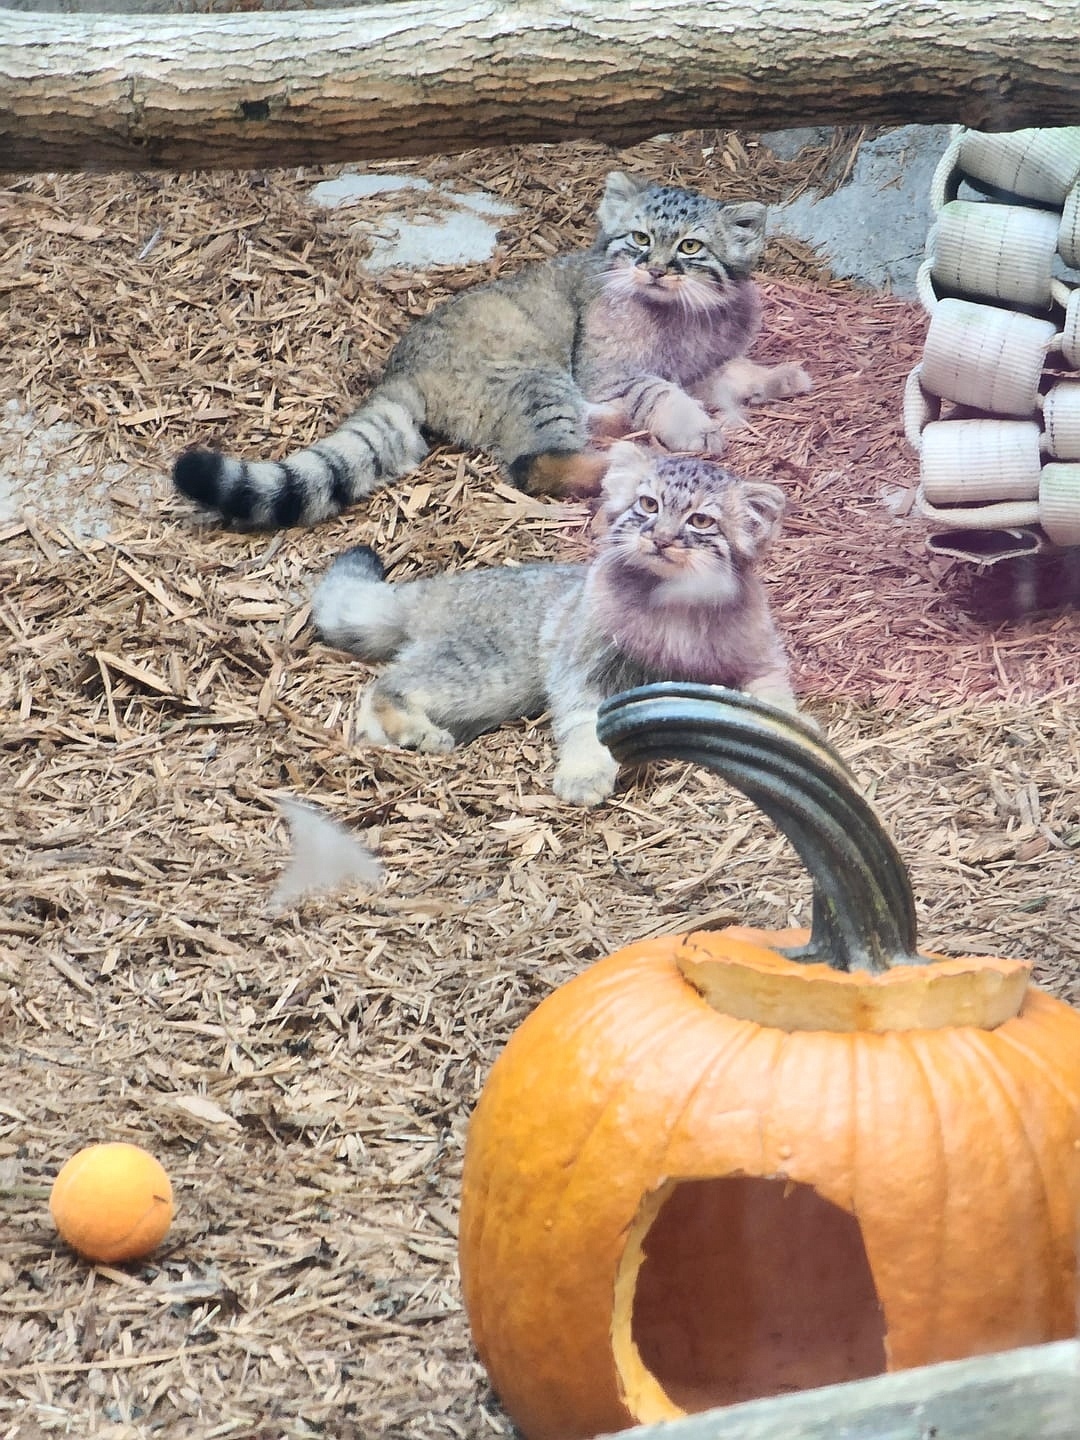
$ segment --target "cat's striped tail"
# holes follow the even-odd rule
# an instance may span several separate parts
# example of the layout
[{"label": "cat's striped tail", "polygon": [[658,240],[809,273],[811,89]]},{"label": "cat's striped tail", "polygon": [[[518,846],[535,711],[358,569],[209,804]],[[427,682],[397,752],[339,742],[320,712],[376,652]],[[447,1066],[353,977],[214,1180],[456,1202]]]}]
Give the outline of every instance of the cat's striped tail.
[{"label": "cat's striped tail", "polygon": [[292,453],[280,461],[245,461],[204,449],[190,449],[177,458],[172,475],[177,489],[199,506],[247,527],[271,529],[311,525],[335,516],[389,482],[417,467],[428,451],[421,430],[425,415],[424,398],[414,386],[400,383],[381,386],[337,430],[311,446]]}]

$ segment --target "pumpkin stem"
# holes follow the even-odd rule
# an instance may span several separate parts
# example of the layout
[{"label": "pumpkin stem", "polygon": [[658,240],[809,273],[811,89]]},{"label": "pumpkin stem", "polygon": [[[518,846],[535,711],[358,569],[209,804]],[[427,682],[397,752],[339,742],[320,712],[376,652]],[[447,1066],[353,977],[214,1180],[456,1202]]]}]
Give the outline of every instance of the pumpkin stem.
[{"label": "pumpkin stem", "polygon": [[896,964],[926,963],[918,956],[914,904],[908,874],[899,853],[836,751],[806,721],[737,691],[706,685],[659,682],[613,696],[600,707],[597,734],[619,762],[639,763],[662,758],[678,758],[706,766],[743,792],[790,841],[814,881],[811,938],[792,958],[830,964],[833,968],[879,973]]}]

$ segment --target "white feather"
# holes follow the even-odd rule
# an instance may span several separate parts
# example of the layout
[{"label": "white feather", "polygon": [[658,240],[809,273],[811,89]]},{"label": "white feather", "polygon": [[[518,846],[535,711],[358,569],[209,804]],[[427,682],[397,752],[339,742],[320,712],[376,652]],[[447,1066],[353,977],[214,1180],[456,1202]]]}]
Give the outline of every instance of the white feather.
[{"label": "white feather", "polygon": [[277,801],[289,827],[291,846],[290,863],[274,890],[269,902],[271,909],[279,910],[311,890],[334,890],[356,881],[372,889],[382,880],[383,868],[372,852],[351,833],[315,806],[280,796]]}]

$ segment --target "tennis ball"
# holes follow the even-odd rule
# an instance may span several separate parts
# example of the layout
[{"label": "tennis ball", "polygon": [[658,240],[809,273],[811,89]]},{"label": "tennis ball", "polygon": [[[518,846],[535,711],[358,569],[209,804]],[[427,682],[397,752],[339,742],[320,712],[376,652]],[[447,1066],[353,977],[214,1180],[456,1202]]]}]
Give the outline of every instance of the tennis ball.
[{"label": "tennis ball", "polygon": [[110,1263],[141,1258],[149,1254],[167,1234],[174,1212],[171,1183],[161,1164],[144,1149],[129,1143],[103,1143],[84,1148],[69,1159],[56,1176],[48,1205],[59,1235],[74,1249],[91,1261]]}]

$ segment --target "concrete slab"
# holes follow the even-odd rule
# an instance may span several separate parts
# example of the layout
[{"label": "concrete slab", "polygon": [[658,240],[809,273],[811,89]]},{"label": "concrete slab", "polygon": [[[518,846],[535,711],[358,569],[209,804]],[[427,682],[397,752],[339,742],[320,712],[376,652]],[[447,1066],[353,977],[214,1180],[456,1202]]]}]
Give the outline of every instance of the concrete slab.
[{"label": "concrete slab", "polygon": [[422,177],[404,176],[389,174],[370,174],[348,171],[319,183],[308,192],[308,198],[317,205],[335,208],[372,195],[403,190],[431,191],[431,183]]},{"label": "concrete slab", "polygon": [[451,209],[439,217],[411,219],[395,218],[389,226],[385,220],[379,223],[385,232],[372,237],[372,248],[365,261],[365,269],[376,272],[396,268],[423,270],[436,265],[463,265],[483,262],[493,256],[499,227],[474,211]]},{"label": "concrete slab", "polygon": [[60,518],[77,535],[89,538],[106,535],[111,527],[111,497],[116,486],[123,484],[133,497],[151,499],[151,485],[126,466],[111,463],[99,471],[95,465],[72,463],[84,430],[68,421],[43,422],[16,399],[9,399],[0,409],[0,525],[20,519],[25,510]]},{"label": "concrete slab", "polygon": [[394,192],[424,192],[423,212],[419,213],[414,202],[400,215],[381,213],[376,221],[357,214],[352,228],[368,237],[372,246],[364,267],[371,272],[400,268],[423,270],[435,265],[459,265],[485,262],[494,253],[499,225],[493,222],[516,214],[515,207],[482,190],[461,191],[416,177],[348,171],[330,180],[318,183],[308,194],[316,205],[338,208],[352,205],[369,196]]}]

